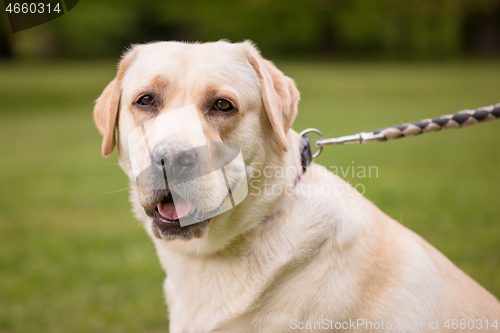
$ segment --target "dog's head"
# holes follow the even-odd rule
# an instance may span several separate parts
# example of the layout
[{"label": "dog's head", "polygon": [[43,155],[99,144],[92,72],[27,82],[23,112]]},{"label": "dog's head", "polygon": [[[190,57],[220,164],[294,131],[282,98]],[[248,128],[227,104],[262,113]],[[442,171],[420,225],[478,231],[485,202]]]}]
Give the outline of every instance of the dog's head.
[{"label": "dog's head", "polygon": [[[110,82],[96,102],[94,116],[97,127],[103,137],[102,155],[109,156],[117,144],[120,165],[131,181],[132,199],[137,215],[146,222],[151,235],[158,240],[200,248],[209,245],[212,250],[218,249],[269,211],[279,196],[270,197],[250,195],[239,205],[221,215],[207,218],[186,226],[181,226],[180,218],[219,209],[242,179],[233,179],[246,170],[246,182],[262,175],[261,169],[268,165],[282,165],[290,143],[288,133],[296,114],[299,95],[294,82],[275,67],[270,61],[263,59],[258,50],[249,42],[232,44],[221,40],[215,43],[193,44],[174,42],[162,42],[134,46],[122,57],[115,80]],[[222,182],[221,174],[202,170],[207,164],[214,168],[214,160],[224,161],[224,157],[234,151],[237,156],[241,150],[242,164],[230,163]],[[203,179],[189,185],[166,181],[174,178]],[[231,145],[218,150],[214,144],[223,142]],[[139,175],[137,171],[151,170]],[[137,181],[143,178],[143,184]]]}]

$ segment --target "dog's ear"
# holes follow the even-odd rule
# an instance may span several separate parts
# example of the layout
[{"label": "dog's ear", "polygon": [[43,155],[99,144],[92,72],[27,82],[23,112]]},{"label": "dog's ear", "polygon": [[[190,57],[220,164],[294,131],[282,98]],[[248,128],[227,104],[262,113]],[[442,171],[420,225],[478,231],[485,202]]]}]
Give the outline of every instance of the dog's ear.
[{"label": "dog's ear", "polygon": [[260,81],[262,92],[262,97],[264,105],[278,143],[282,149],[286,151],[288,149],[287,134],[297,114],[297,106],[300,96],[294,81],[290,78],[286,76],[270,61],[263,58],[255,46],[250,41],[246,41],[240,44],[243,49],[243,54],[257,73]]},{"label": "dog's ear", "polygon": [[119,64],[117,75],[106,87],[96,102],[93,113],[95,123],[99,131],[103,137],[102,146],[102,155],[105,157],[109,156],[113,151],[116,144],[115,134],[115,130],[121,94],[121,81],[126,71],[134,59],[137,51],[132,49],[125,54]]}]

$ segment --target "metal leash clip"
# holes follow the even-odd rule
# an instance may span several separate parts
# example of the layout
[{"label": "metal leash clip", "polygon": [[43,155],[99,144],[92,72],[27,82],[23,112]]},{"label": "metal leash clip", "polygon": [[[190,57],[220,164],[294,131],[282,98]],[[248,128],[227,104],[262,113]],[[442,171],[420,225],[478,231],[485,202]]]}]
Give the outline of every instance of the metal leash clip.
[{"label": "metal leash clip", "polygon": [[319,140],[315,142],[315,146],[321,147],[330,145],[351,144],[364,144],[371,141],[380,141],[386,139],[384,135],[380,133],[376,134],[373,132],[362,132],[352,135],[344,136],[336,138],[324,139]]},{"label": "metal leash clip", "polygon": [[[317,134],[320,139],[320,141],[324,139],[322,134],[318,129],[312,128],[308,128],[300,132],[300,136],[302,137],[301,154],[304,161],[305,155],[309,155],[310,160],[312,160],[318,157],[324,147],[317,145],[318,140],[315,142],[315,146],[319,147],[318,151],[316,151],[313,155],[312,150],[312,148],[310,143],[310,139],[307,133],[313,133]],[[311,161],[307,162],[303,161],[303,166],[305,162],[306,164],[307,166],[310,162]],[[308,149],[308,152],[304,151]]]},{"label": "metal leash clip", "polygon": [[306,149],[304,142],[306,139],[310,143],[310,139],[307,133],[314,133],[318,136],[320,140],[315,141],[314,145],[319,148],[313,155],[311,146],[310,149],[311,160],[318,157],[322,151],[324,146],[346,144],[364,144],[370,141],[378,140],[379,141],[386,139],[384,135],[380,133],[379,134],[362,132],[354,135],[350,135],[336,138],[324,139],[322,133],[318,129],[312,128],[308,128],[299,133],[303,137],[303,141],[301,152],[302,156],[304,156],[304,152],[302,150]]}]

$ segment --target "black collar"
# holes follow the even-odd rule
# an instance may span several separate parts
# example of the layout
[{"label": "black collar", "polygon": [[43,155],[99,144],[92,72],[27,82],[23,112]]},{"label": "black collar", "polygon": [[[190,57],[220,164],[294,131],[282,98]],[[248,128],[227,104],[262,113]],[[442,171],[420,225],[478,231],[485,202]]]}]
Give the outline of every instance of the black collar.
[{"label": "black collar", "polygon": [[302,171],[304,174],[308,166],[311,162],[313,158],[312,155],[312,149],[311,145],[310,138],[308,135],[304,134],[302,137],[300,149],[301,159]]}]

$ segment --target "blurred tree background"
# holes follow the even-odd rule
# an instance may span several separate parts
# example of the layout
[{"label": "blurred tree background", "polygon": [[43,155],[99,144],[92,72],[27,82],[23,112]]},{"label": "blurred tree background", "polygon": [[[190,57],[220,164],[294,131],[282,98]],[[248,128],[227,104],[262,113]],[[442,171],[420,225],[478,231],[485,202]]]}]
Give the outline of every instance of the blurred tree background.
[{"label": "blurred tree background", "polygon": [[240,1],[222,0],[202,1],[152,0],[145,2],[130,0],[86,0],[62,17],[47,24],[18,33],[12,34],[5,14],[3,18],[0,51],[2,57],[115,57],[131,44],[155,40],[209,41],[224,38],[235,41],[246,39],[254,40],[266,55],[278,57],[287,56],[398,58],[422,59],[435,58],[447,59],[468,56],[496,56],[500,54],[500,0],[264,0],[244,0]]}]

